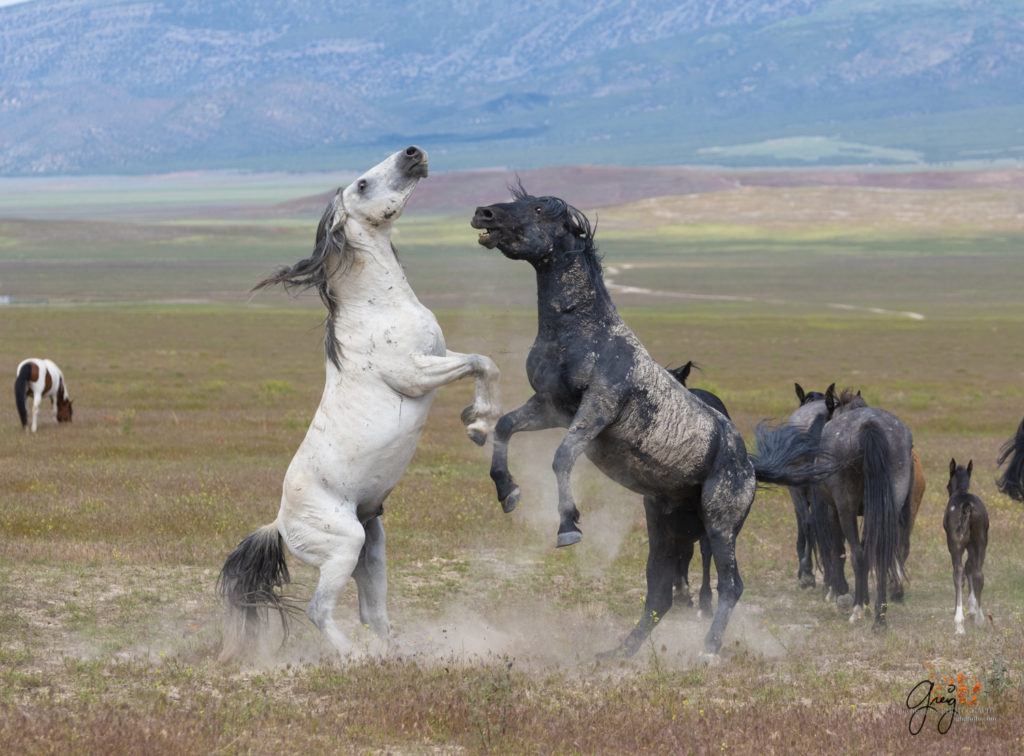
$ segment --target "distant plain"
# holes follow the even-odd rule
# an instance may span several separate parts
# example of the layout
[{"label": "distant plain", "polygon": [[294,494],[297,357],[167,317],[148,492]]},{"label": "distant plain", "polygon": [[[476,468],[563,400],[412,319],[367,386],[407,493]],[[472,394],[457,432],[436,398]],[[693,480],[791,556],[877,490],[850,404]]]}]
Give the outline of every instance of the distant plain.
[{"label": "distant plain", "polygon": [[[886,633],[851,624],[814,590],[796,588],[792,508],[785,490],[761,490],[739,539],[739,565],[746,585],[718,667],[696,662],[707,623],[677,604],[634,660],[596,664],[593,653],[615,646],[639,614],[647,544],[639,501],[586,466],[576,475],[585,541],[570,550],[554,550],[554,482],[550,467],[557,431],[514,438],[510,463],[523,484],[523,503],[514,515],[502,515],[487,474],[488,454],[466,440],[457,418],[471,385],[442,388],[413,464],[386,504],[394,654],[338,663],[302,618],[276,659],[242,669],[215,666],[220,618],[213,586],[224,556],[250,530],[274,518],[283,472],[303,435],[323,387],[321,307],[316,297],[248,290],[272,269],[309,254],[318,217],[312,196],[346,177],[276,178],[263,187],[201,190],[158,181],[106,196],[0,185],[0,293],[16,301],[0,308],[0,368],[9,372],[26,356],[50,356],[65,370],[76,406],[74,424],[57,428],[44,412],[36,436],[24,435],[9,405],[0,432],[0,739],[22,752],[267,752],[287,749],[419,752],[704,752],[715,750],[872,753],[923,749],[1019,751],[1024,730],[1024,508],[995,490],[997,451],[1024,416],[1024,301],[1020,293],[1024,192],[1017,182],[942,181],[944,188],[823,184],[751,186],[580,204],[596,224],[607,277],[621,313],[661,363],[700,363],[689,384],[718,392],[747,439],[759,418],[782,418],[795,407],[793,382],[818,391],[834,380],[901,416],[911,428],[929,482],[912,545],[907,602],[891,608]],[[507,178],[495,178],[493,190],[406,214],[394,239],[413,288],[437,314],[451,349],[489,353],[499,364],[507,410],[530,395],[522,368],[536,322],[531,270],[478,247],[468,221],[474,206],[505,199]],[[961,638],[952,636],[953,590],[941,522],[949,457],[975,462],[974,490],[988,504],[992,520],[983,603],[992,620]],[[916,738],[907,732],[906,693],[929,674],[978,680],[977,703],[943,736],[930,721]],[[307,600],[315,575],[293,563],[296,597]],[[338,617],[359,637],[351,589]],[[542,175],[523,179],[530,191],[547,194]]]}]

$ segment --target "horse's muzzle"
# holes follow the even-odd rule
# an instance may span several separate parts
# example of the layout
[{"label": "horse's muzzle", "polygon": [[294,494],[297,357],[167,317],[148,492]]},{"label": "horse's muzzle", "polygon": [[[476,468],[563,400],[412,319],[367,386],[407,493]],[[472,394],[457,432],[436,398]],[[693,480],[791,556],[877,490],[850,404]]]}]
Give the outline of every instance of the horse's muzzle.
[{"label": "horse's muzzle", "polygon": [[425,178],[428,174],[428,159],[426,151],[414,146],[409,146],[404,151],[400,159],[400,166],[403,172],[406,175],[412,178]]}]

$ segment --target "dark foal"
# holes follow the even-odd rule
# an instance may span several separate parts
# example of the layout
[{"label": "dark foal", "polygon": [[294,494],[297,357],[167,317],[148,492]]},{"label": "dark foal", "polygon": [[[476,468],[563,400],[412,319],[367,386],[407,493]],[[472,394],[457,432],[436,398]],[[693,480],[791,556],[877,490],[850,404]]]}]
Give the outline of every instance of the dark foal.
[{"label": "dark foal", "polygon": [[[949,464],[950,478],[947,487],[950,497],[944,513],[943,526],[946,533],[947,546],[952,560],[955,595],[955,610],[954,621],[957,634],[964,634],[964,621],[963,588],[966,579],[969,590],[966,613],[974,616],[976,626],[983,626],[985,617],[981,604],[981,596],[984,585],[983,567],[987,545],[989,521],[986,508],[979,498],[968,491],[973,467],[973,459],[965,467],[957,464],[954,457]],[[962,563],[965,550],[967,554],[966,565]]]}]

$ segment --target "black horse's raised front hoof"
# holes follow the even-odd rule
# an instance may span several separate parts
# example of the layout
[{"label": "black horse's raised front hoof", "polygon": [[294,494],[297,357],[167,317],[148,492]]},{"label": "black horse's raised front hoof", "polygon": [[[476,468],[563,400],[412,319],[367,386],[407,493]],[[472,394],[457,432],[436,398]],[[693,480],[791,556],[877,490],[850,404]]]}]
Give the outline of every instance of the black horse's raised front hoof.
[{"label": "black horse's raised front hoof", "polygon": [[515,510],[520,500],[520,490],[518,486],[515,486],[505,497],[500,499],[503,512],[507,514]]}]

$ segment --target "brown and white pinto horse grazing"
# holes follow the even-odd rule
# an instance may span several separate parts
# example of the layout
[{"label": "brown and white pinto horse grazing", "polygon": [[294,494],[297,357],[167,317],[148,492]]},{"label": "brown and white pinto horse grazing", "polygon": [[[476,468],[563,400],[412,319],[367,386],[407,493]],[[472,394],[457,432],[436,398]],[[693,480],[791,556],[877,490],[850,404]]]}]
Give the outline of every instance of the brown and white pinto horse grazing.
[{"label": "brown and white pinto horse grazing", "polygon": [[48,359],[31,358],[21,362],[16,371],[16,378],[14,386],[15,400],[22,426],[28,427],[27,397],[33,397],[31,420],[31,432],[37,431],[37,418],[40,404],[43,398],[48,396],[51,400],[52,409],[54,420],[59,423],[72,421],[72,403],[61,371],[54,362]]}]

